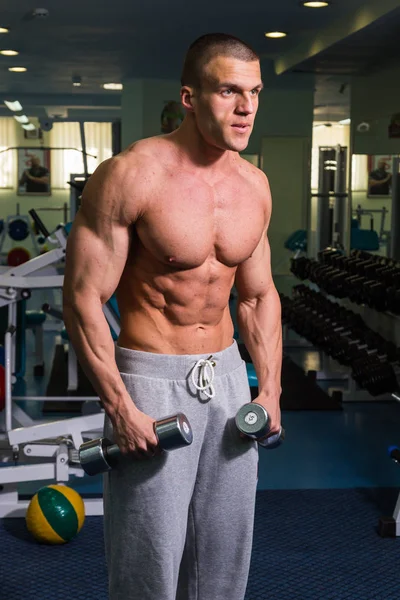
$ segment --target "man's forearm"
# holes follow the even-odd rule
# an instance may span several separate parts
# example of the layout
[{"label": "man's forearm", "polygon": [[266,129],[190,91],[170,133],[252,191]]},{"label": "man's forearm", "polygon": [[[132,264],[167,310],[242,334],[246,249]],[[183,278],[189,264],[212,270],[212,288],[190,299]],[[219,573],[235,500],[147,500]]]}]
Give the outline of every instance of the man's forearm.
[{"label": "man's forearm", "polygon": [[256,372],[259,385],[259,395],[279,400],[281,389],[282,345],[281,305],[278,293],[272,284],[267,293],[261,297],[238,302],[238,319],[239,331],[253,362]]},{"label": "man's forearm", "polygon": [[39,183],[48,184],[49,182],[49,181],[48,177],[36,177],[29,175],[29,179],[34,182]]},{"label": "man's forearm", "polygon": [[107,413],[111,417],[118,412],[120,407],[128,401],[131,401],[120,375],[115,360],[115,354],[114,345],[108,324],[103,312],[101,303],[99,299],[89,299],[85,298],[74,302],[64,302],[63,313],[65,326],[79,361],[84,371],[98,395]]}]

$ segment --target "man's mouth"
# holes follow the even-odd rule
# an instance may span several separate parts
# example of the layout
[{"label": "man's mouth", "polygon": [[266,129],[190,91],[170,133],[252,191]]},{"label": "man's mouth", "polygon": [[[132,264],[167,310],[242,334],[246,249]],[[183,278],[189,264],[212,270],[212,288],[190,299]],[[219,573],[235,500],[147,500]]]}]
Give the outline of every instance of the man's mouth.
[{"label": "man's mouth", "polygon": [[250,126],[251,125],[245,124],[235,124],[231,126],[239,131],[247,131]]}]

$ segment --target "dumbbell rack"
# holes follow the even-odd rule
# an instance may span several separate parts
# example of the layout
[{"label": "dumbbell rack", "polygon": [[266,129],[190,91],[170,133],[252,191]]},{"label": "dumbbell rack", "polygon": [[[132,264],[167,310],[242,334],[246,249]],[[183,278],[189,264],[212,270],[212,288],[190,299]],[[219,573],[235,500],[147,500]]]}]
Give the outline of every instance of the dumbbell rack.
[{"label": "dumbbell rack", "polygon": [[[352,314],[353,326],[360,325],[360,319],[366,326],[364,340],[348,356],[352,372],[347,393],[343,395],[343,400],[376,400],[389,398],[400,402],[400,294],[400,264],[393,260],[359,251],[353,253],[348,257],[335,249],[327,249],[318,255],[318,260],[302,257],[292,262],[291,271],[303,281],[307,281],[310,288],[314,285],[314,293],[323,295],[327,301],[337,303],[348,317]],[[379,377],[382,378],[386,394],[381,396],[372,395],[368,399],[368,391],[356,387],[356,380],[360,374],[357,370],[356,355],[360,348],[373,356],[371,364],[366,358],[366,366],[371,365],[371,370],[377,367],[381,371],[376,378],[378,383],[373,392],[379,391]],[[378,526],[378,533],[384,537],[400,537],[400,493],[391,517],[381,517]],[[398,463],[400,460],[400,449],[390,451],[390,457]],[[283,314],[290,320],[290,306],[285,308],[288,299],[283,298]],[[342,339],[347,337],[345,329],[338,323],[336,329]],[[312,294],[312,289],[308,292],[303,289],[304,295]],[[334,310],[329,320],[334,323]],[[352,328],[348,326],[348,331],[352,334]],[[360,331],[356,332],[360,341]],[[340,351],[340,345],[334,352]],[[311,332],[311,338],[316,336]],[[330,339],[327,334],[324,339]]]},{"label": "dumbbell rack", "polygon": [[[336,390],[342,391],[342,401],[359,401],[384,400],[388,399],[388,395],[382,393],[378,395],[375,389],[373,395],[356,383],[348,359],[340,355],[344,350],[343,348],[339,348],[339,361],[332,357],[333,352],[328,349],[324,350],[313,335],[309,332],[305,331],[302,327],[298,327],[298,323],[294,320],[291,325],[298,334],[302,336],[306,336],[313,341],[308,347],[318,348],[320,355],[320,362],[322,358],[319,370],[315,372],[316,379],[330,381],[335,384],[328,391],[330,394]],[[295,302],[292,300],[281,296],[283,308],[283,315],[284,323],[287,318],[287,313],[288,309],[287,304],[288,301],[296,307]],[[294,289],[295,293],[302,289],[306,289],[304,285]],[[372,385],[377,385],[374,381]],[[382,374],[378,377],[382,378]],[[314,325],[309,323],[308,325]]]},{"label": "dumbbell rack", "polygon": [[[282,297],[284,320],[307,339],[311,340],[315,347],[321,347],[330,356],[341,355],[340,363],[352,368],[347,378],[347,389],[343,395],[343,401],[387,400],[399,387],[399,376],[400,350],[396,346],[400,341],[400,265],[383,257],[368,254],[364,252],[353,252],[348,258],[335,249],[327,249],[319,254],[319,261],[303,257],[292,259],[291,272],[308,285],[294,287],[294,295],[304,295],[304,302],[295,300],[294,309],[298,308],[297,315],[287,298]],[[324,328],[323,318],[325,317],[328,328],[335,312],[334,321],[341,310],[347,321],[345,329],[340,322],[337,327],[331,327],[331,339],[322,331],[319,339],[317,328],[318,322]],[[310,323],[304,323],[304,315],[299,314],[299,309],[308,310],[307,295],[312,303],[320,304],[317,309],[314,305],[314,312]],[[379,394],[379,383],[382,383],[382,394]],[[340,377],[343,383],[346,379],[342,372]],[[360,354],[364,360],[364,365],[360,360]],[[324,314],[324,303],[327,312]]]}]

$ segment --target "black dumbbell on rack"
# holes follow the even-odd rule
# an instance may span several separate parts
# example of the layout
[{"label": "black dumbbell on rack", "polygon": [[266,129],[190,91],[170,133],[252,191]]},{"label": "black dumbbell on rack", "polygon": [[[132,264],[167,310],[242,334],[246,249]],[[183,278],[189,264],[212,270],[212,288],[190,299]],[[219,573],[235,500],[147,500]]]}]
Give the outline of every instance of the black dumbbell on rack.
[{"label": "black dumbbell on rack", "polygon": [[352,367],[352,378],[356,381],[360,388],[365,389],[373,396],[395,393],[398,389],[398,377],[395,369],[392,364],[380,359],[377,355],[373,355],[366,358],[362,358],[355,361]]},{"label": "black dumbbell on rack", "polygon": [[301,280],[309,280],[317,285],[328,294],[341,298],[347,297],[353,302],[360,305],[365,304],[378,311],[389,311],[400,315],[400,265],[393,260],[361,251],[353,251],[349,257],[335,249],[328,248],[319,253],[318,260],[302,257],[291,260],[291,272]]},{"label": "black dumbbell on rack", "polygon": [[373,395],[378,395],[393,391],[395,376],[392,364],[400,360],[400,351],[393,343],[389,342],[368,327],[360,316],[330,300],[320,293],[302,284],[293,289],[293,299],[284,298],[283,307],[283,316],[285,320],[294,330],[341,364],[349,366],[353,370],[355,380],[362,388],[366,389]]}]

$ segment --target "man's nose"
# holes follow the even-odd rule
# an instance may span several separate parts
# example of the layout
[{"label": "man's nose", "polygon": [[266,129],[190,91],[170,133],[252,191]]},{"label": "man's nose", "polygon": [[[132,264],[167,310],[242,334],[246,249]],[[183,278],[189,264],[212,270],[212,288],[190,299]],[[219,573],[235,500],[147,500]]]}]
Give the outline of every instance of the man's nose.
[{"label": "man's nose", "polygon": [[240,100],[238,103],[236,111],[237,112],[241,114],[247,114],[245,115],[253,114],[255,110],[255,104],[256,98],[252,97],[252,96],[247,94],[243,94],[240,98]]}]

